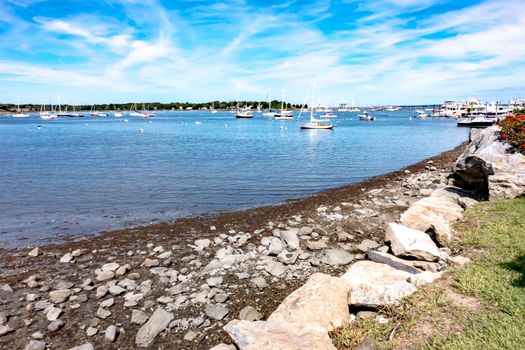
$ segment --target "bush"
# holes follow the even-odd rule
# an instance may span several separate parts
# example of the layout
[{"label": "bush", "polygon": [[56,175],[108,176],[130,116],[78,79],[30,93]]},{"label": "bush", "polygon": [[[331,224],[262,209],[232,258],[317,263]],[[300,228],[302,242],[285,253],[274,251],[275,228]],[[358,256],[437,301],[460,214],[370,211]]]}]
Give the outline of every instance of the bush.
[{"label": "bush", "polygon": [[499,124],[501,127],[500,136],[500,140],[501,140],[509,144],[517,151],[525,155],[525,115],[511,115],[502,120]]}]

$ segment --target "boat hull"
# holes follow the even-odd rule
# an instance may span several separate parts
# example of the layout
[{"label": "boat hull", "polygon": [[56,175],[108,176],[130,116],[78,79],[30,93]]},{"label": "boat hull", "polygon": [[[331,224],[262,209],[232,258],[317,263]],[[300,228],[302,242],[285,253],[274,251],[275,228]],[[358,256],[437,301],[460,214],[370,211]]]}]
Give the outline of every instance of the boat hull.
[{"label": "boat hull", "polygon": [[312,124],[306,123],[308,124],[301,124],[300,127],[302,129],[322,129],[326,130],[333,129],[333,124]]}]

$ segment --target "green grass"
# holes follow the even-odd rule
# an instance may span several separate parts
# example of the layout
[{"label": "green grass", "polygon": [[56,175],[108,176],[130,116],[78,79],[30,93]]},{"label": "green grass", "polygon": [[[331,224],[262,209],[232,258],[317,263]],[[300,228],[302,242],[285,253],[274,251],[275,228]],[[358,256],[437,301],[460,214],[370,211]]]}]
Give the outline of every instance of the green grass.
[{"label": "green grass", "polygon": [[[467,210],[465,214],[465,222],[456,227],[461,241],[453,248],[457,251],[474,256],[472,262],[466,268],[453,270],[438,283],[427,287],[405,299],[401,307],[386,308],[380,311],[392,321],[386,325],[380,325],[371,320],[358,320],[348,327],[332,334],[334,345],[340,349],[351,349],[357,345],[367,336],[377,343],[377,349],[408,348],[423,349],[525,349],[525,199],[518,199],[493,203],[482,203]],[[393,340],[389,340],[390,335],[395,328],[396,336]],[[450,294],[458,295],[455,300],[450,298]],[[422,334],[430,330],[429,334]]]}]

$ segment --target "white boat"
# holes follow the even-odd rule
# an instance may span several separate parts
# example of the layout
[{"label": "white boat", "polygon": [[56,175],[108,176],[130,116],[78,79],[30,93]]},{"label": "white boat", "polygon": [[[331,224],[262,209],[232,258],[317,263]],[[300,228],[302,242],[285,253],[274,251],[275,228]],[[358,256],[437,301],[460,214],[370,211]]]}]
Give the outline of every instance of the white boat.
[{"label": "white boat", "polygon": [[497,118],[493,117],[488,117],[484,115],[480,115],[480,116],[464,118],[458,120],[457,122],[457,126],[461,127],[480,128],[488,127],[492,125],[497,122]]},{"label": "white boat", "polygon": [[425,119],[430,116],[430,115],[423,111],[419,110],[417,111],[415,112],[417,112],[416,117],[418,119]]},{"label": "white boat", "polygon": [[[310,121],[307,123],[301,123],[300,126],[301,129],[323,129],[327,130],[329,129],[333,129],[334,125],[332,124],[330,120],[322,119],[316,119],[314,116],[314,111],[313,102],[310,111]],[[312,100],[314,100],[315,88],[315,80],[312,84]]]},{"label": "white boat", "polygon": [[217,111],[214,107],[214,102],[212,102],[211,114],[212,113],[213,114],[217,113]]},{"label": "white boat", "polygon": [[21,112],[18,99],[17,97],[17,112],[16,114],[12,114],[12,117],[19,118],[31,117],[30,116],[30,114],[24,113]]},{"label": "white boat", "polygon": [[375,120],[375,117],[371,115],[367,112],[366,111],[359,115],[359,119],[365,121],[371,121]]},{"label": "white boat", "polygon": [[253,118],[253,114],[249,109],[245,108],[241,110],[239,106],[239,86],[237,83],[237,109],[235,113],[236,118],[241,119],[249,119]]},{"label": "white boat", "polygon": [[53,105],[51,105],[51,111],[46,111],[45,109],[45,105],[43,105],[41,106],[40,119],[45,120],[56,119],[57,117],[56,113],[54,112]]},{"label": "white boat", "polygon": [[284,88],[282,91],[281,106],[281,108],[279,112],[274,113],[274,118],[277,120],[293,120],[293,118],[292,111],[286,110],[284,108]]},{"label": "white boat", "polygon": [[337,118],[337,115],[333,114],[331,111],[327,111],[322,115],[319,117],[326,119],[330,119]]},{"label": "white boat", "polygon": [[123,113],[121,112],[115,112],[113,113],[114,117],[118,118],[123,116]]}]

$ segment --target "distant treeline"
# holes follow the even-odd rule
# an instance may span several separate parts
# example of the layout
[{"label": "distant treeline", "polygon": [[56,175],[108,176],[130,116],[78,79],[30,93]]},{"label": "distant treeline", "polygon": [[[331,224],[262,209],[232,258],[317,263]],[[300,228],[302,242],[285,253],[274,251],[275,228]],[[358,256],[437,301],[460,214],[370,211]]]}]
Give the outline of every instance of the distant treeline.
[{"label": "distant treeline", "polygon": [[[66,109],[71,112],[73,108],[77,111],[87,111],[93,109],[98,111],[115,110],[126,111],[134,109],[141,110],[183,110],[190,109],[194,110],[215,108],[216,109],[236,109],[238,104],[241,108],[248,107],[255,109],[260,105],[262,109],[269,109],[269,102],[255,101],[244,101],[237,103],[237,101],[211,101],[213,102],[198,103],[182,102],[164,103],[156,102],[124,103],[118,104],[112,103],[108,104],[80,105],[61,105],[62,112]],[[20,110],[26,112],[36,112],[41,110],[42,105],[38,104],[20,104]],[[17,104],[0,104],[0,112],[15,112],[17,109]],[[277,100],[272,100],[270,109],[281,109],[281,101]],[[285,108],[301,108],[301,105],[288,103],[284,103]],[[45,110],[50,110],[51,106],[49,104],[45,106]]]}]

